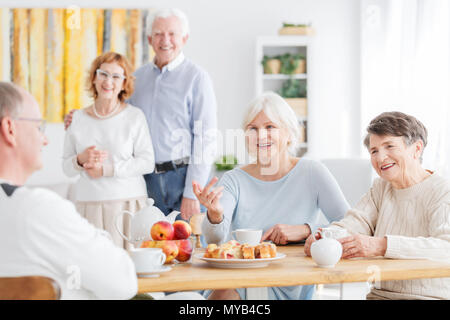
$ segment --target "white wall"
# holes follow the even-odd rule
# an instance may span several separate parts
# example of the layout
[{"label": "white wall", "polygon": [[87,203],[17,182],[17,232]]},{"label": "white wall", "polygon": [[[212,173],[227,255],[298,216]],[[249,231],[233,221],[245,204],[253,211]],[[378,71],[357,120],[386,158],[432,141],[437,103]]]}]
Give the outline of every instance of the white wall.
[{"label": "white wall", "polygon": [[308,156],[321,158],[326,157],[336,157],[359,156],[361,143],[360,132],[359,91],[360,87],[359,70],[359,0],[251,0],[241,1],[235,0],[221,1],[199,0],[194,1],[172,0],[152,1],[157,6],[168,7],[173,6],[178,7],[187,13],[191,24],[191,36],[185,50],[187,56],[207,69],[210,73],[214,82],[219,106],[219,126],[222,131],[228,128],[239,128],[244,111],[255,92],[254,77],[256,64],[254,60],[255,50],[255,40],[258,35],[276,35],[283,21],[300,23],[311,22],[316,30],[316,35],[313,39],[315,56],[311,68],[314,72],[308,85],[310,101],[313,101],[314,109],[310,109],[310,152]]},{"label": "white wall", "polygon": [[[314,108],[310,108],[310,151],[307,155],[315,158],[338,157],[358,157],[361,149],[360,124],[360,68],[359,64],[360,36],[359,0],[228,0],[224,1],[210,0],[166,0],[142,1],[130,0],[126,1],[110,0],[84,1],[57,1],[43,0],[38,3],[34,1],[2,1],[0,5],[15,7],[62,7],[75,4],[84,7],[126,7],[131,8],[162,7],[177,7],[186,12],[191,23],[191,35],[184,51],[186,56],[206,69],[213,79],[219,106],[218,116],[220,129],[239,128],[244,111],[248,103],[255,95],[254,79],[255,67],[259,62],[254,62],[255,40],[258,35],[276,35],[283,21],[298,23],[307,23],[311,22],[316,31],[313,41],[315,54],[310,69],[314,71],[309,83],[309,97]],[[49,140],[56,140],[50,136]]]}]

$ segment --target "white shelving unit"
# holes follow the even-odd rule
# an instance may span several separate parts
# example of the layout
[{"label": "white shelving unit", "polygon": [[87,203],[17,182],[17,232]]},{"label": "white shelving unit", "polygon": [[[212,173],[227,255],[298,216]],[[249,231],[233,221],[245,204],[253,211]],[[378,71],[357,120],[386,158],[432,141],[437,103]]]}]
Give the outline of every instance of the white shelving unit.
[{"label": "white shelving unit", "polygon": [[[255,84],[256,96],[266,91],[273,91],[278,93],[284,82],[290,79],[297,79],[306,82],[308,91],[308,79],[310,72],[309,68],[310,64],[311,50],[311,46],[309,36],[297,36],[283,35],[281,36],[263,36],[257,37],[256,44],[256,52],[255,61],[256,65]],[[264,74],[262,62],[264,55],[271,56],[281,55],[286,53],[296,54],[300,53],[306,57],[306,73],[290,75],[282,74]],[[299,146],[298,156],[300,156],[306,153],[308,149],[308,114],[298,115],[297,119],[304,129],[304,137]],[[307,109],[311,108],[311,104],[307,93]]]}]

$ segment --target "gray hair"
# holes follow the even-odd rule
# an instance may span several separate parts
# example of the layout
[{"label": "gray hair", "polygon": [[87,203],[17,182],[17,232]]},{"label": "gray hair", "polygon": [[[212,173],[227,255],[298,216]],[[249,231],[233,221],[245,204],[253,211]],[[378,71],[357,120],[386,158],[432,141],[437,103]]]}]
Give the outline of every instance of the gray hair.
[{"label": "gray hair", "polygon": [[243,129],[246,130],[251,121],[262,111],[275,123],[281,127],[279,128],[287,128],[290,137],[289,152],[293,155],[295,155],[299,141],[300,135],[300,129],[298,120],[296,114],[286,101],[279,95],[271,91],[267,91],[258,96],[251,102],[248,110],[244,118],[243,125]]},{"label": "gray hair", "polygon": [[[414,117],[401,112],[394,111],[392,112],[383,112],[372,120],[367,128],[367,134],[364,140],[364,144],[369,151],[370,147],[370,135],[373,134],[380,136],[391,136],[402,137],[406,146],[409,146],[419,140],[423,141],[423,149],[427,144],[427,135],[428,135],[426,127],[418,120]],[[422,160],[422,155],[419,159]]]},{"label": "gray hair", "polygon": [[17,117],[21,113],[23,106],[24,100],[24,96],[20,90],[21,88],[14,84],[9,82],[0,82],[0,121],[4,116]]},{"label": "gray hair", "polygon": [[177,17],[179,20],[181,24],[182,34],[182,36],[187,36],[190,32],[188,19],[185,13],[178,9],[174,8],[169,8],[171,9],[160,9],[153,13],[151,13],[147,16],[146,23],[146,32],[147,36],[151,36],[152,32],[152,29],[154,21],[158,18],[167,18],[173,16]]}]

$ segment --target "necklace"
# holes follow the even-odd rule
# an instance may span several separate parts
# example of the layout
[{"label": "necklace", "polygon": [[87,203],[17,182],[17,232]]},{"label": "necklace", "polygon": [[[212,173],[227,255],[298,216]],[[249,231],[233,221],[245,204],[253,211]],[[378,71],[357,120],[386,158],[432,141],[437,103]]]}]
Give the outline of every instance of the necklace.
[{"label": "necklace", "polygon": [[109,118],[110,117],[117,111],[120,106],[120,99],[117,104],[114,108],[113,110],[112,110],[107,114],[103,116],[102,116],[97,113],[96,106],[95,102],[94,101],[93,107],[93,111],[96,116],[97,117],[101,119]]}]

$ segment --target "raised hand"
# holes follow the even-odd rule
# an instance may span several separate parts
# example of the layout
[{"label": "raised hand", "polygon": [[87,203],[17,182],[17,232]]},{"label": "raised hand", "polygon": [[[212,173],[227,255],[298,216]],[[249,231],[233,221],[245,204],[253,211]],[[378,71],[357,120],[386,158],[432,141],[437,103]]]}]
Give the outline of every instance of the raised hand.
[{"label": "raised hand", "polygon": [[220,199],[222,196],[223,186],[217,188],[213,188],[210,192],[211,187],[218,181],[218,177],[214,177],[203,189],[196,181],[192,181],[193,191],[200,203],[207,208],[209,220],[214,223],[220,223],[223,218],[223,208],[220,203]]}]

